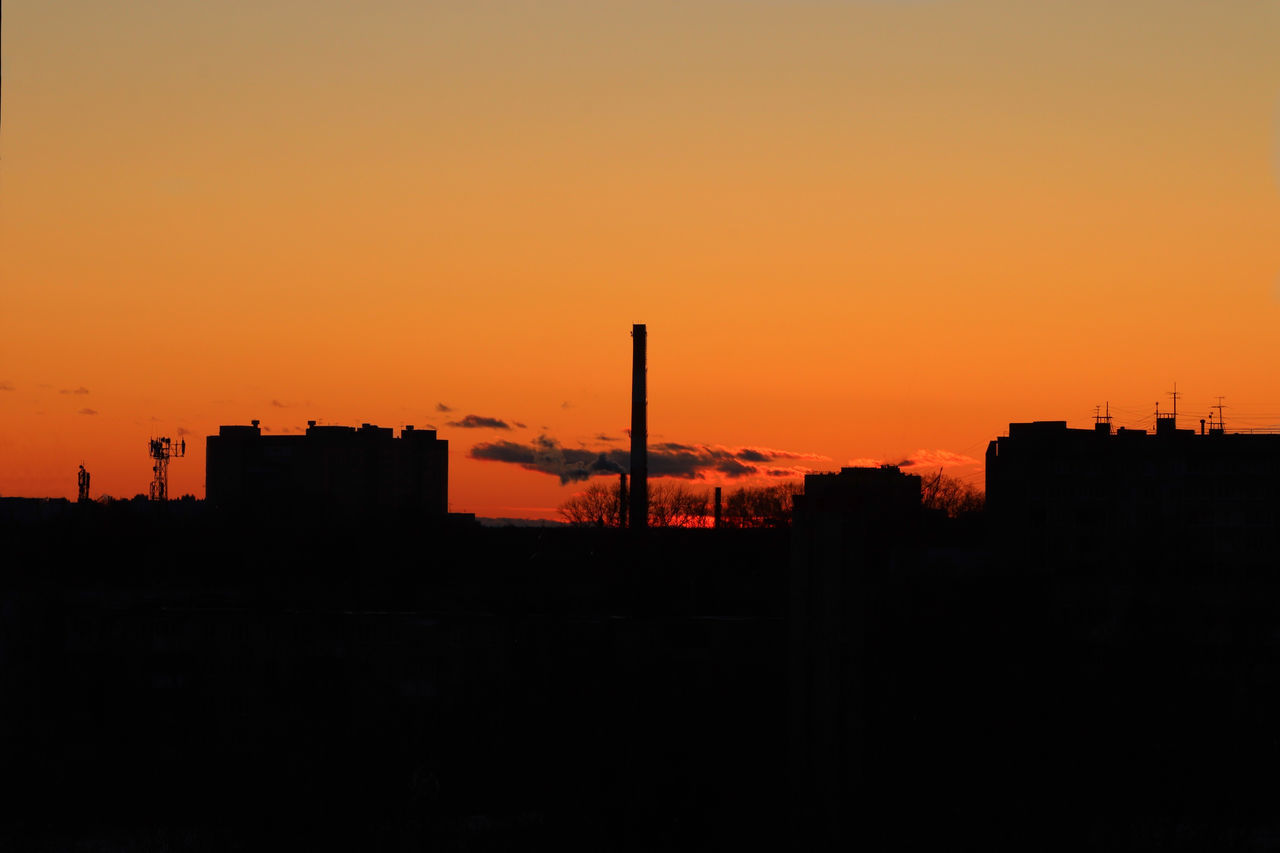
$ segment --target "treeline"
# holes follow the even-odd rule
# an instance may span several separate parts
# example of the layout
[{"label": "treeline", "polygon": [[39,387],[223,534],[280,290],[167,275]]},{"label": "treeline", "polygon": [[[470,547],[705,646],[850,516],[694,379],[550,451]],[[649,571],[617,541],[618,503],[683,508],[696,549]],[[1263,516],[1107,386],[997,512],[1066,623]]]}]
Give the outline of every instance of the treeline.
[{"label": "treeline", "polygon": [[922,506],[927,510],[933,510],[944,514],[951,519],[982,512],[985,507],[985,493],[973,485],[958,478],[945,475],[941,470],[935,475],[922,478]]},{"label": "treeline", "polygon": [[[763,486],[745,486],[724,492],[720,526],[734,528],[775,528],[791,526],[795,496],[803,494],[803,482],[798,480]],[[649,527],[710,528],[714,524],[713,491],[670,480],[656,480],[649,485]],[[559,514],[570,525],[584,527],[620,527],[626,523],[627,497],[620,484],[595,481],[560,505]],[[985,505],[985,494],[971,483],[940,473],[922,479],[922,508],[954,518],[981,512]]]},{"label": "treeline", "polygon": [[[798,480],[756,487],[746,486],[725,492],[722,498],[721,526],[735,528],[766,528],[787,527],[791,522],[794,496],[803,492],[803,484]],[[713,491],[694,487],[676,481],[658,480],[649,483],[649,526],[702,528],[714,525]],[[587,527],[620,527],[626,520],[626,496],[618,485],[596,481],[564,502],[558,509],[563,519],[571,525]]]}]

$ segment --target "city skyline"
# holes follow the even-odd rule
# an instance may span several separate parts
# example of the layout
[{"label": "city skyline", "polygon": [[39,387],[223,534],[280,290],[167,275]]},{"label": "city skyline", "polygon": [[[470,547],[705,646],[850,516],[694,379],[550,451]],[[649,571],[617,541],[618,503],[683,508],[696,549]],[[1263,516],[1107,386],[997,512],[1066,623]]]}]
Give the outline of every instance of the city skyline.
[{"label": "city skyline", "polygon": [[204,436],[255,419],[276,433],[308,422],[434,427],[450,442],[450,508],[483,516],[548,517],[582,482],[519,464],[519,448],[625,449],[631,323],[649,326],[649,443],[696,448],[708,486],[742,481],[716,465],[718,451],[767,471],[833,470],[855,462],[920,460],[980,480],[983,448],[1011,422],[1044,419],[1086,425],[1107,400],[1119,424],[1140,425],[1177,381],[1188,428],[1225,395],[1227,427],[1280,425],[1280,387],[1269,346],[1280,308],[1277,9],[1246,3],[1025,4],[939,0],[932,2],[609,4],[380,5],[374,12],[334,4],[185,7],[10,4],[3,34],[4,96],[0,141],[0,494],[74,497],[79,463],[93,472],[93,493],[129,497],[148,488],[147,438],[187,438],[192,452],[170,468],[171,493],[203,496]]}]

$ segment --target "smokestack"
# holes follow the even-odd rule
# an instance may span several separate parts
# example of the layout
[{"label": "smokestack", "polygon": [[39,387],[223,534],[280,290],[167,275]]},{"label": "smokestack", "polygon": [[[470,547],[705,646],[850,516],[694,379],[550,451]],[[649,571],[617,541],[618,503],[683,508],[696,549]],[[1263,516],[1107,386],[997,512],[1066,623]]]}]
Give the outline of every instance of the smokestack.
[{"label": "smokestack", "polygon": [[645,324],[633,324],[633,371],[632,394],[630,520],[631,528],[643,529],[648,527],[647,456],[647,333]]}]

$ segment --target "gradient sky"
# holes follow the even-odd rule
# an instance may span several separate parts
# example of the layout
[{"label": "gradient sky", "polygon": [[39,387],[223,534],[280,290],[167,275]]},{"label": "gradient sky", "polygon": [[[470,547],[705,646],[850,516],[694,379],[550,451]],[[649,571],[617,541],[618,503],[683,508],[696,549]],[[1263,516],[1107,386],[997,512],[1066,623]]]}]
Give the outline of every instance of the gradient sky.
[{"label": "gradient sky", "polygon": [[[862,459],[976,457],[1011,420],[1064,419],[1082,427],[1107,399],[1123,424],[1140,426],[1177,381],[1188,427],[1224,394],[1228,426],[1280,426],[1280,49],[1280,3],[1252,1],[778,0],[601,2],[73,2],[5,3],[0,136],[0,495],[74,496],[77,464],[91,469],[95,495],[146,492],[149,436],[186,434],[193,452],[171,466],[171,492],[203,494],[203,435],[256,417],[276,432],[321,422],[436,425],[451,444],[451,508],[491,516],[545,516],[578,487],[545,474],[467,457],[475,443],[550,438],[566,447],[603,448],[629,424],[630,324],[649,324],[652,440],[825,456],[787,464],[826,469]],[[508,430],[446,426],[468,414],[525,424]],[[977,465],[948,468],[980,482]]]}]

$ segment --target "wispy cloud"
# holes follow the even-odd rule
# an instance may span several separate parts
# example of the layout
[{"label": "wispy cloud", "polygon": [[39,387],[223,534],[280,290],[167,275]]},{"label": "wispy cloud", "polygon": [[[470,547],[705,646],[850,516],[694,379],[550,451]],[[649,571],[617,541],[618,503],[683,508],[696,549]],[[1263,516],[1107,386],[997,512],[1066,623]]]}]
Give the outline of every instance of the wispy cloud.
[{"label": "wispy cloud", "polygon": [[270,400],[270,406],[278,408],[288,408],[292,405],[275,399]]},{"label": "wispy cloud", "polygon": [[10,382],[4,381],[0,381],[0,391],[12,391],[16,389]]},{"label": "wispy cloud", "polygon": [[448,413],[454,411],[454,409],[442,402],[438,402],[435,408],[437,412]]},{"label": "wispy cloud", "polygon": [[[687,479],[738,479],[750,477],[796,477],[808,472],[807,468],[777,464],[779,460],[826,460],[819,454],[755,447],[734,448],[718,445],[665,442],[649,446],[648,469],[651,478],[667,477]],[[625,472],[630,469],[630,451],[620,448],[603,448],[599,449],[566,447],[548,435],[540,435],[529,444],[507,441],[480,443],[471,448],[469,456],[475,459],[515,464],[526,469],[557,476],[563,483],[585,480],[595,475]]]},{"label": "wispy cloud", "polygon": [[883,459],[863,457],[849,460],[846,465],[850,467],[876,467],[887,464],[891,464],[903,469],[920,468],[963,467],[981,464],[979,460],[964,454],[942,449],[919,449],[905,458],[892,462]]},{"label": "wispy cloud", "polygon": [[472,414],[468,414],[458,420],[445,422],[449,426],[467,429],[477,429],[482,428],[510,430],[512,426],[502,419]]},{"label": "wispy cloud", "polygon": [[99,413],[91,408],[83,408],[78,411],[78,414],[85,415],[95,415]]},{"label": "wispy cloud", "polygon": [[80,386],[74,389],[62,389],[58,392],[61,394],[68,395],[72,394],[79,395],[86,395],[90,393],[88,389],[82,386]]},{"label": "wispy cloud", "polygon": [[922,467],[958,467],[979,464],[979,460],[964,454],[942,449],[919,449],[898,465],[903,468]]}]

